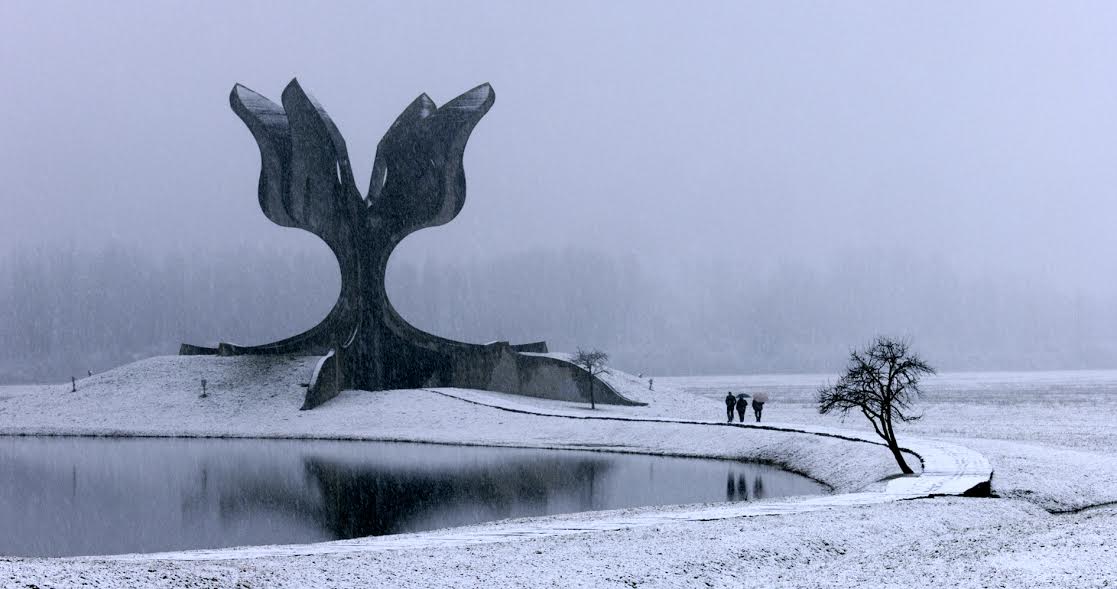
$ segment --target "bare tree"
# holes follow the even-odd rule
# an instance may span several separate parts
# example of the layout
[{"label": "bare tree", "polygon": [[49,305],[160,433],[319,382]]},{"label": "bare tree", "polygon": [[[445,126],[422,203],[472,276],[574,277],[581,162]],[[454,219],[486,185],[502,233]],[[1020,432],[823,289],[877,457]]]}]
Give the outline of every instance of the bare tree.
[{"label": "bare tree", "polygon": [[894,421],[911,422],[923,417],[911,413],[911,405],[922,393],[918,383],[922,376],[936,372],[910,349],[908,342],[879,336],[868,349],[851,351],[846,371],[837,383],[820,388],[818,392],[818,407],[821,414],[837,411],[844,415],[851,410],[858,410],[869,420],[877,434],[886,441],[903,473],[909,474],[913,472],[906,462],[900,450],[893,426]]},{"label": "bare tree", "polygon": [[573,362],[586,371],[589,385],[591,409],[595,409],[595,381],[597,376],[606,370],[605,364],[608,360],[608,354],[598,349],[586,350],[579,348],[574,358]]}]

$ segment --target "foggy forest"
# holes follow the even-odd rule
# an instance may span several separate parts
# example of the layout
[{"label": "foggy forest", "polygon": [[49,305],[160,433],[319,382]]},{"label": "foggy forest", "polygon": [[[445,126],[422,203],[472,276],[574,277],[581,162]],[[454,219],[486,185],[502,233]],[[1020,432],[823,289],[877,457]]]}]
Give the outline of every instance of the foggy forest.
[{"label": "foggy forest", "polygon": [[[945,370],[1115,368],[1114,260],[1102,254],[1117,244],[1105,187],[1117,184],[1112,158],[1117,121],[1107,114],[1116,99],[1104,21],[1086,7],[1026,11],[1009,18],[995,5],[967,7],[961,21],[951,9],[882,10],[724,3],[697,10],[653,2],[633,21],[628,5],[396,7],[380,37],[365,34],[377,21],[290,2],[277,12],[249,2],[221,11],[157,10],[141,2],[105,10],[83,7],[1,8],[8,112],[0,122],[0,161],[5,178],[0,233],[0,382],[59,381],[151,355],[175,353],[182,342],[258,343],[311,326],[329,311],[339,288],[337,263],[311,235],[270,225],[255,200],[259,153],[228,107],[227,93],[235,81],[273,97],[294,75],[313,88],[346,139],[358,185],[368,181],[375,143],[402,107],[424,90],[438,103],[482,82],[491,82],[499,98],[466,149],[467,201],[457,220],[407,239],[391,259],[387,289],[401,314],[421,329],[472,342],[546,340],[553,351],[598,346],[624,371],[665,375],[756,372],[833,372],[850,348],[881,332],[911,339]],[[439,44],[415,44],[408,30],[422,30]],[[98,17],[113,26],[84,27]]]},{"label": "foggy forest", "polygon": [[[653,267],[635,257],[573,247],[485,257],[462,263],[436,259],[393,260],[388,276],[389,294],[398,311],[417,326],[439,335],[479,343],[498,340],[520,343],[543,340],[559,351],[590,345],[609,351],[618,367],[638,374],[716,374],[782,372],[832,372],[841,367],[845,347],[883,331],[913,338],[948,370],[1067,369],[1105,367],[1117,352],[1107,334],[1117,327],[1117,311],[1106,297],[1060,288],[1038,277],[1005,272],[967,273],[929,255],[848,250],[823,265],[789,261],[743,268],[712,256],[681,267]],[[248,244],[222,255],[152,254],[119,244],[88,251],[75,249],[21,249],[3,259],[0,275],[0,348],[5,350],[0,376],[5,381],[63,380],[153,355],[177,353],[179,343],[261,343],[307,328],[324,317],[338,296],[339,280],[336,263],[326,249],[289,252]]]}]

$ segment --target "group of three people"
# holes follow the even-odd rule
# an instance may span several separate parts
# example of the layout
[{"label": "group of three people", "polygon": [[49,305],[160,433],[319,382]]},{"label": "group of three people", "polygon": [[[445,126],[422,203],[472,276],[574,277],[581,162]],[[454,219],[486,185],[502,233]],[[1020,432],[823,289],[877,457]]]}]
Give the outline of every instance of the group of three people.
[{"label": "group of three people", "polygon": [[[744,422],[744,416],[749,406],[748,395],[740,394],[735,396],[730,391],[725,399],[727,411],[728,422],[732,422],[734,415],[734,408],[738,412],[740,422]],[[760,422],[763,409],[764,402],[754,398],[751,403],[754,413],[756,422]]]}]

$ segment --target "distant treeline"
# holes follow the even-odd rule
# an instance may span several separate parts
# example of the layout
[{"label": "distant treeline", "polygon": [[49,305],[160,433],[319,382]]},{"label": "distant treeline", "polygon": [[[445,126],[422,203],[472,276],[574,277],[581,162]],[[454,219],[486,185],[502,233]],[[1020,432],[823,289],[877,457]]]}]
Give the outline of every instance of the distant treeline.
[{"label": "distant treeline", "polygon": [[[1045,283],[1042,276],[966,275],[933,260],[848,252],[826,264],[775,262],[745,268],[712,258],[652,268],[631,256],[571,249],[498,256],[459,263],[435,260],[416,262],[394,260],[389,270],[389,294],[400,313],[418,327],[446,337],[476,342],[546,340],[553,351],[595,346],[611,353],[613,364],[628,371],[656,374],[771,372],[831,372],[841,368],[847,350],[880,332],[910,337],[921,354],[939,368],[955,370],[1100,368],[1117,367],[1117,307],[1104,298]],[[339,289],[337,266],[327,252],[281,252],[252,246],[224,252],[155,255],[118,245],[96,250],[21,250],[0,259],[0,382],[60,381],[151,355],[176,353],[180,342],[254,344],[292,335],[315,324],[331,308]]]}]

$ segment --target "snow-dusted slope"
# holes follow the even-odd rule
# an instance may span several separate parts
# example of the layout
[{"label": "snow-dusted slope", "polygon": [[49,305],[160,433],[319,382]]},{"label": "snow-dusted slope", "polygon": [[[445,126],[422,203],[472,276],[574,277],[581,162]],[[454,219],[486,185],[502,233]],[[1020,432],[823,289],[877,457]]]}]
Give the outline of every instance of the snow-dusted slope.
[{"label": "snow-dusted slope", "polygon": [[[740,505],[662,507],[500,522],[419,535],[349,541],[350,545],[260,548],[217,554],[181,553],[171,561],[141,556],[119,559],[0,559],[0,585],[147,587],[213,586],[338,587],[583,586],[933,587],[958,586],[1095,587],[1114,580],[1111,545],[1117,544],[1117,509],[1102,508],[1056,517],[1029,503],[1011,500],[939,498],[800,511],[769,518],[733,509],[779,512],[786,501]],[[299,358],[190,360],[175,357],[152,359],[79,382],[78,394],[65,386],[0,388],[0,432],[55,432],[345,437],[611,450],[762,459],[785,464],[831,484],[838,494],[811,501],[822,502],[860,490],[872,493],[897,481],[874,482],[896,471],[883,447],[775,430],[720,426],[725,390],[772,392],[765,417],[781,427],[835,429],[865,433],[856,419],[844,423],[814,411],[809,398],[820,377],[722,377],[703,379],[655,379],[655,391],[646,391],[646,380],[629,379],[649,407],[589,409],[581,404],[495,396],[530,411],[524,414],[480,405],[495,398],[478,391],[437,391],[347,392],[316,411],[297,412],[310,363]],[[918,440],[962,445],[988,455],[996,471],[994,491],[1038,502],[1051,510],[1113,496],[1115,438],[1110,426],[1117,375],[1067,383],[1053,377],[1036,387],[1024,377],[1000,380],[940,379],[924,403],[927,419],[901,432],[901,442],[918,447]],[[200,378],[209,374],[211,398],[198,400]],[[560,418],[531,414],[539,412],[570,413]],[[925,476],[940,468],[929,460]],[[586,416],[630,419],[572,419]]]},{"label": "snow-dusted slope", "polygon": [[[313,411],[298,411],[304,390],[297,383],[306,382],[314,364],[312,358],[170,356],[149,359],[79,381],[76,394],[68,386],[0,387],[0,434],[164,435],[230,437],[306,437],[413,441],[557,448],[595,448],[642,453],[713,457],[774,463],[815,478],[842,492],[859,490],[899,472],[886,450],[866,444],[852,444],[840,439],[762,430],[730,430],[705,422],[616,421],[600,420],[585,422],[538,415],[516,414],[423,390],[371,392],[349,391]],[[553,411],[589,411],[584,405],[509,395],[492,394]],[[602,406],[594,415],[655,416],[665,408]],[[208,398],[200,398],[200,379],[207,379]],[[686,405],[694,395],[680,392],[679,406]]]}]

